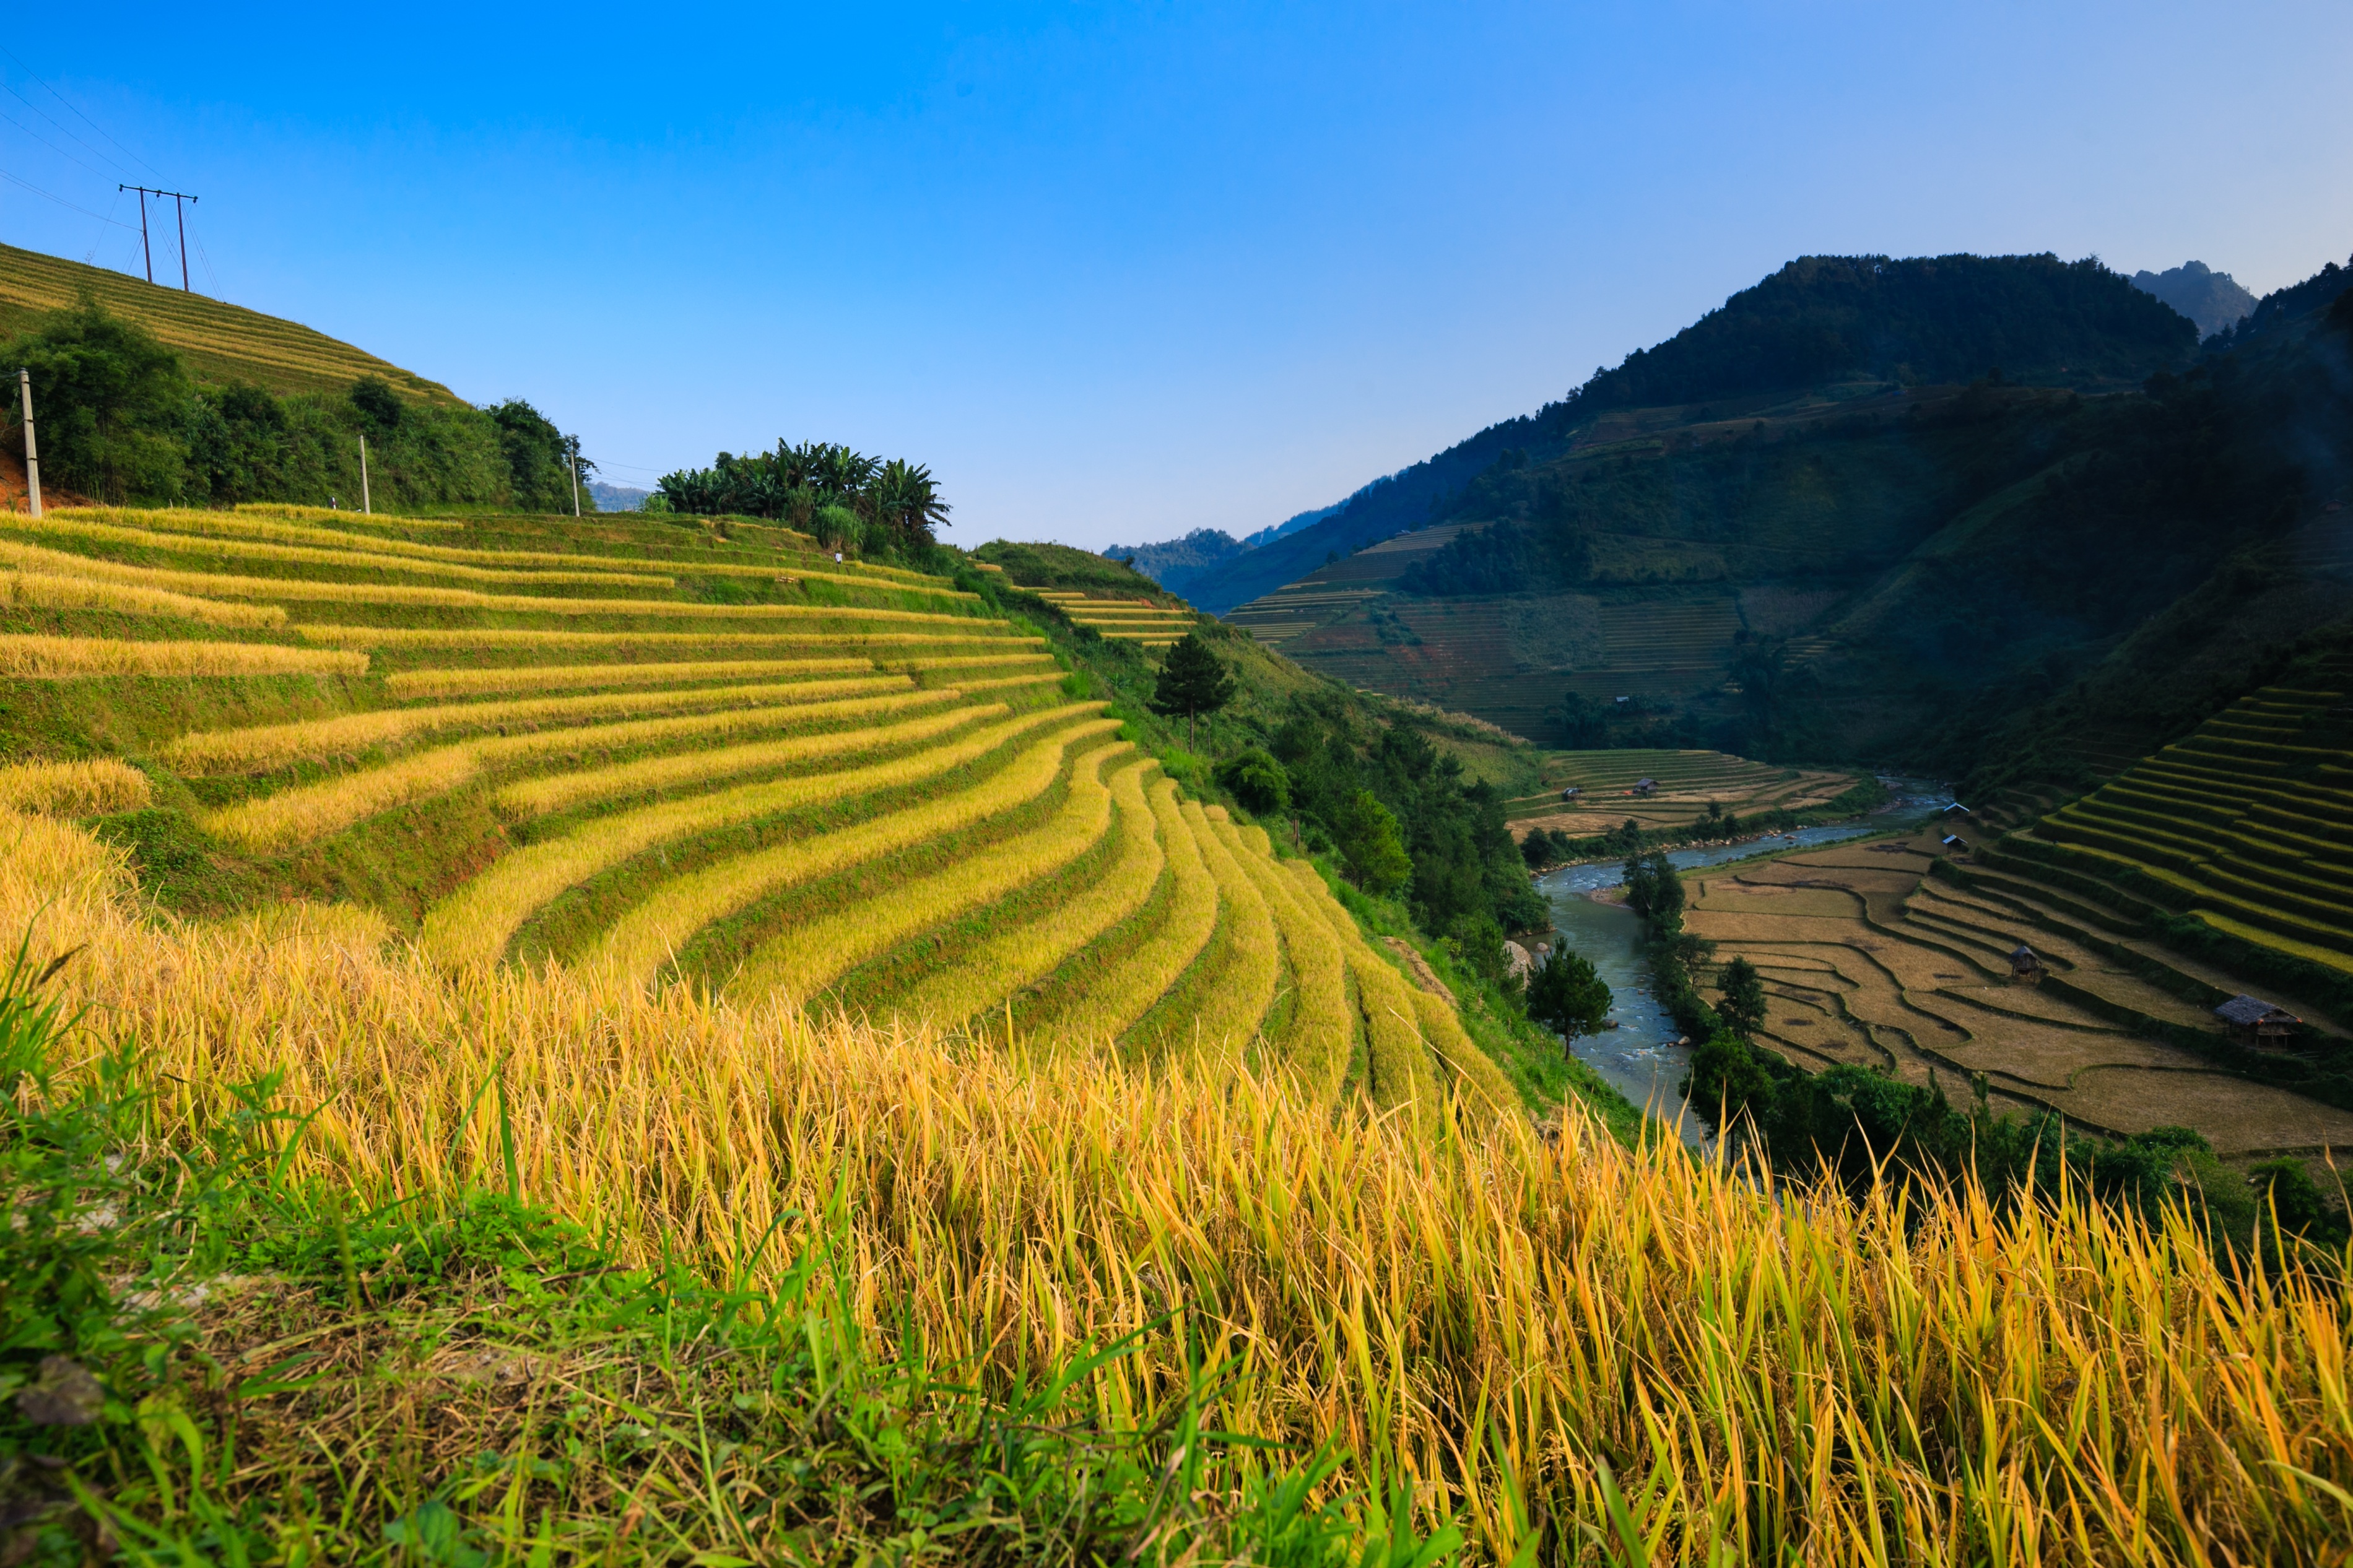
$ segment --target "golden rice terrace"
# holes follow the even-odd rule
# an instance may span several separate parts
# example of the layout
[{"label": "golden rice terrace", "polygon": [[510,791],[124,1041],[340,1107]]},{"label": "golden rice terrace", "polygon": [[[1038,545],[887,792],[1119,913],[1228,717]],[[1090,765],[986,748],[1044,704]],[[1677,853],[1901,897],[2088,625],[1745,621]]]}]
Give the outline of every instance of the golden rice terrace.
[{"label": "golden rice terrace", "polygon": [[[0,798],[16,806],[89,818],[131,851],[148,891],[168,908],[209,914],[297,898],[373,906],[448,972],[554,961],[651,988],[683,984],[750,1008],[777,1000],[994,1035],[1114,1045],[1135,1056],[1239,1052],[1293,1074],[1320,1095],[1435,1105],[1444,1087],[1517,1102],[1451,1010],[1368,943],[1312,866],[1275,858],[1265,834],[1183,795],[1048,646],[942,578],[829,557],[786,530],[511,517],[461,524],[283,507],[227,512],[82,510],[0,520],[0,680],[10,713]],[[1108,637],[1158,647],[1178,637],[1190,617],[1142,605],[1094,600],[1064,607]]]}]

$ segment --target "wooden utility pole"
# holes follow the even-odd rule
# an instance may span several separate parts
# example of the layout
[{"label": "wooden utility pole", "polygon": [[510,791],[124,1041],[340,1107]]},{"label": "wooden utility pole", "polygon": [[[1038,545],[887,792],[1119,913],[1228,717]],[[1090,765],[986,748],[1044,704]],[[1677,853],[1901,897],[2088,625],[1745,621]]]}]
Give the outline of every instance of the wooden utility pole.
[{"label": "wooden utility pole", "polygon": [[372,500],[370,489],[365,437],[364,433],[358,437],[361,474],[363,484],[363,513],[372,513]]},{"label": "wooden utility pole", "polygon": [[185,224],[185,208],[179,204],[195,202],[199,198],[186,194],[118,184],[118,191],[130,188],[139,194],[142,248],[147,281],[153,283],[152,258],[145,196],[152,194],[161,199],[167,197],[174,201],[183,271],[184,292],[192,292],[187,259]]},{"label": "wooden utility pole", "polygon": [[30,517],[37,519],[43,516],[42,500],[38,477],[37,447],[29,370],[20,367],[19,381],[24,433],[24,456],[26,476]]}]

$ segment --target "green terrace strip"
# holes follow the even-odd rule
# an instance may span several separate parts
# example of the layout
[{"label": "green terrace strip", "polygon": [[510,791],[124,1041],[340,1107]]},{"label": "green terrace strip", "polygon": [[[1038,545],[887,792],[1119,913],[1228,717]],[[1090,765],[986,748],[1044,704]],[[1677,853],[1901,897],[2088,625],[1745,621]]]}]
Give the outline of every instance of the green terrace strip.
[{"label": "green terrace strip", "polygon": [[726,629],[694,631],[620,631],[495,627],[467,628],[376,626],[306,624],[287,628],[305,642],[363,649],[522,649],[677,647],[836,648],[845,643],[898,647],[949,643],[1044,646],[1042,639],[1014,636],[998,624],[955,615],[834,606],[805,606],[800,613],[814,618],[925,623],[961,630],[932,632],[878,632],[839,628],[776,633],[750,633]]},{"label": "green terrace strip", "polygon": [[[1082,895],[1027,923],[1000,933],[932,975],[906,1001],[905,1011],[951,1028],[959,1027],[1000,999],[1044,977],[1103,933],[1144,907],[1161,878],[1167,858],[1155,831],[1155,816],[1145,793],[1145,779],[1158,763],[1147,758],[1141,766],[1122,768],[1112,779],[1112,796],[1117,809],[1121,837],[1117,857],[1103,877]],[[1174,784],[1164,781],[1154,792],[1173,794]]]},{"label": "green terrace strip", "polygon": [[[1071,747],[1117,730],[1117,721],[1097,720],[1069,726],[1036,742],[977,785],[851,826],[733,858],[663,882],[641,903],[607,930],[596,950],[599,963],[622,978],[642,984],[652,980],[698,931],[772,894],[970,826],[1035,799],[1052,786]],[[860,788],[837,788],[820,798],[839,799],[902,781],[893,768],[912,768],[938,755],[934,752],[862,771],[870,779]],[[1012,737],[1023,724],[1018,720],[997,726],[956,748],[956,766],[983,753],[986,743]],[[796,931],[765,952],[770,962],[800,936]],[[1088,705],[1035,717],[1069,717],[1093,709]],[[730,993],[747,1002],[756,997],[738,984]],[[945,769],[933,765],[917,777],[934,776]]]},{"label": "green terrace strip", "polygon": [[[1010,711],[1003,702],[991,702],[952,710],[877,728],[861,728],[649,758],[518,781],[502,786],[492,795],[494,806],[511,820],[525,820],[586,805],[712,782],[802,762],[888,749],[936,737],[984,719],[1004,719]],[[812,710],[767,710],[781,718],[829,709],[857,709],[865,717],[956,700],[964,694],[952,688],[921,690],[853,703],[816,705]],[[586,737],[596,731],[565,731]]]},{"label": "green terrace strip", "polygon": [[674,584],[671,575],[570,570],[495,569],[451,562],[407,557],[353,548],[359,541],[346,541],[344,548],[330,549],[132,529],[52,513],[39,519],[0,516],[0,525],[16,531],[116,546],[185,554],[199,553],[260,562],[318,566],[342,570],[391,572],[483,583],[519,583],[667,587]]},{"label": "green terrace strip", "polygon": [[[556,598],[402,584],[322,582],[296,578],[260,578],[134,566],[0,539],[0,560],[25,568],[213,597],[489,609],[546,615],[746,618],[823,615],[843,617],[888,616],[892,612],[841,606],[711,604],[660,600]],[[859,585],[978,603],[976,596],[951,590],[867,583]],[[902,618],[919,612],[898,612]]]},{"label": "green terrace strip", "polygon": [[[756,948],[729,983],[728,993],[740,1003],[754,1003],[771,992],[800,999],[812,998],[849,969],[917,934],[1012,893],[1070,864],[1102,839],[1113,818],[1113,791],[1102,775],[1105,764],[1130,752],[1124,742],[1094,749],[1073,767],[1069,795],[1051,818],[1038,827],[928,874],[895,884],[886,892],[838,909],[820,920],[800,925]],[[1124,773],[1134,773],[1142,767],[1140,758],[1127,763]]]},{"label": "green terrace strip", "polygon": [[[896,692],[878,697],[776,706],[732,709],[689,716],[623,721],[481,739],[433,749],[314,784],[294,787],[211,813],[202,819],[205,831],[257,853],[274,852],[331,835],[368,817],[465,787],[496,766],[680,741],[704,743],[727,734],[828,722],[871,720],[958,700],[960,692],[947,689]],[[626,769],[638,768],[648,782],[610,791],[627,793],[702,777],[717,778],[781,762],[878,748],[965,722],[973,712],[1004,712],[1001,703],[892,728],[855,728],[728,751],[703,751],[532,782],[568,802],[599,797]]]},{"label": "green terrace strip", "polygon": [[0,573],[0,606],[74,610],[96,610],[138,616],[180,619],[232,628],[262,629],[283,626],[289,616],[279,606],[226,604],[128,584],[90,581],[80,576],[10,570]]},{"label": "green terrace strip", "polygon": [[150,641],[9,634],[0,636],[0,678],[57,679],[124,676],[273,676],[278,675],[363,676],[369,667],[366,654],[223,641]]},{"label": "green terrace strip", "polygon": [[[628,581],[668,584],[675,575],[773,577],[783,574],[828,581],[936,588],[944,581],[935,575],[865,563],[826,571],[827,560],[804,551],[776,552],[786,559],[772,563],[682,558],[671,561],[544,551],[485,549],[422,543],[346,531],[357,521],[347,513],[326,514],[347,521],[342,527],[309,527],[241,512],[180,510],[131,513],[106,508],[59,509],[30,528],[62,533],[74,531],[69,524],[109,529],[106,534],[82,536],[116,538],[146,533],[325,547],[337,552],[500,569],[496,576],[530,578],[528,568],[554,568],[591,574],[586,577],[540,576],[541,581]],[[130,528],[118,520],[135,516],[146,529]],[[165,541],[153,547],[187,549]],[[411,519],[383,526],[411,526]]]},{"label": "green terrace strip", "polygon": [[259,773],[297,762],[345,755],[438,731],[680,709],[816,701],[909,689],[907,677],[874,675],[863,678],[576,696],[381,710],[301,721],[187,734],[164,747],[163,756],[175,767],[196,773]]},{"label": "green terrace strip", "polygon": [[591,820],[565,835],[512,851],[427,913],[420,938],[425,950],[445,963],[463,964],[495,963],[523,921],[570,887],[650,848],[690,836],[881,789],[923,782],[978,758],[1025,731],[1097,711],[1100,704],[1080,704],[1017,716],[960,742],[860,769],[754,784]]},{"label": "green terrace strip", "polygon": [[385,678],[386,689],[402,699],[470,695],[531,689],[570,689],[677,684],[765,677],[779,678],[870,671],[874,668],[871,660],[857,656],[797,659],[607,664],[582,666],[533,666],[482,668],[450,668],[404,671]]}]

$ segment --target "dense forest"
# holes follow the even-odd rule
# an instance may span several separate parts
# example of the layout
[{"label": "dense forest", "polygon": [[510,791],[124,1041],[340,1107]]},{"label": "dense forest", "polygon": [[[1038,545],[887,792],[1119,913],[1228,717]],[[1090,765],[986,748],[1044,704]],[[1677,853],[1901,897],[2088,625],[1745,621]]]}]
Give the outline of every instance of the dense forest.
[{"label": "dense forest", "polygon": [[[522,399],[482,408],[438,406],[405,395],[377,377],[360,377],[342,397],[307,392],[280,395],[255,384],[199,383],[179,355],[141,327],[88,301],[55,313],[0,346],[0,362],[31,373],[41,473],[48,490],[109,503],[218,506],[259,500],[359,507],[362,497],[360,439],[367,440],[367,490],[378,509],[417,511],[459,508],[568,511],[574,505],[572,464],[578,444]],[[584,482],[596,465],[581,457],[578,468]],[[9,424],[17,426],[22,416],[10,397]]]}]

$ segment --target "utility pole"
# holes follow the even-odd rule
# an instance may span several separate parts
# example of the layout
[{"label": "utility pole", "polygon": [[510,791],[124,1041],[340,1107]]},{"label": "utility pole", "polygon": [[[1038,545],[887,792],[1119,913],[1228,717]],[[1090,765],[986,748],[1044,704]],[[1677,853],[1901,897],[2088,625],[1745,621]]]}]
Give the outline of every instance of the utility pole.
[{"label": "utility pole", "polygon": [[28,490],[29,512],[33,519],[43,517],[42,499],[38,477],[37,447],[29,373],[29,369],[20,368],[19,381],[24,432],[24,456]]},{"label": "utility pole", "polygon": [[372,513],[372,500],[370,491],[365,437],[364,433],[358,437],[361,474],[363,484],[363,513]]},{"label": "utility pole", "polygon": [[147,280],[152,284],[153,280],[145,196],[152,194],[161,199],[168,197],[174,201],[183,271],[184,292],[192,292],[187,260],[185,225],[185,208],[179,204],[195,202],[199,198],[186,194],[118,184],[118,191],[130,188],[139,194],[142,252],[145,261]]},{"label": "utility pole", "polygon": [[572,488],[575,519],[582,516],[578,476],[578,437],[574,437],[568,444]]}]

